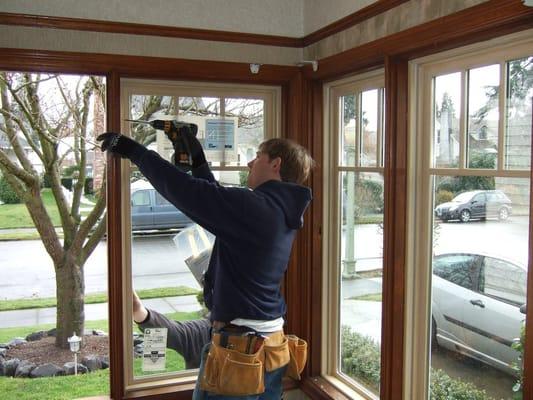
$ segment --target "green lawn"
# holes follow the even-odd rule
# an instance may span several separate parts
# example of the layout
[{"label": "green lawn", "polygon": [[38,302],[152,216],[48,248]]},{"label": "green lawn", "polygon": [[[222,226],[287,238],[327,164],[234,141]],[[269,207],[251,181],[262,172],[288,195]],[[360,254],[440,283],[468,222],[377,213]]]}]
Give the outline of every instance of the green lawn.
[{"label": "green lawn", "polygon": [[[0,229],[9,229],[35,227],[25,205],[23,204],[4,204],[0,206]],[[59,226],[60,224],[59,214],[57,208],[51,189],[43,189],[42,192],[43,200],[47,210],[55,226]]]},{"label": "green lawn", "polygon": [[[12,378],[0,377],[0,390],[2,400],[69,400],[78,398],[109,394],[109,370],[103,370],[83,375],[34,379],[24,378]],[[15,337],[24,337],[31,332],[52,329],[53,323],[30,327],[0,329],[0,343],[6,342]],[[167,352],[166,369],[157,373],[165,373],[183,370],[185,367],[183,358],[174,351],[170,350]],[[170,319],[179,320],[187,320],[201,318],[198,312],[178,313],[166,314]],[[90,321],[86,322],[86,328],[108,331],[107,321]],[[143,376],[154,372],[142,372],[142,360],[139,358],[134,360],[134,376]]]},{"label": "green lawn", "polygon": [[[33,298],[30,299],[0,300],[0,311],[7,311],[25,309],[29,309],[53,307],[56,307],[56,298]],[[191,295],[195,295],[199,293],[199,290],[184,286],[177,287],[168,287],[152,289],[139,290],[137,293],[141,299],[145,299]],[[85,295],[85,304],[94,304],[107,302],[107,293],[95,293]]]}]

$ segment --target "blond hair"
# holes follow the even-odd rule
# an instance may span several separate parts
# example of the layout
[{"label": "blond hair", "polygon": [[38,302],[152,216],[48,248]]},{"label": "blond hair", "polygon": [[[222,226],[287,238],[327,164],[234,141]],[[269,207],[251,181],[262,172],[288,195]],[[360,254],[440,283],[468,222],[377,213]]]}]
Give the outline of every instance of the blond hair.
[{"label": "blond hair", "polygon": [[280,157],[281,161],[280,174],[282,181],[301,184],[307,179],[311,170],[314,166],[314,161],[307,150],[299,144],[289,139],[279,138],[273,138],[261,143],[259,147],[259,151],[265,153],[272,159]]}]

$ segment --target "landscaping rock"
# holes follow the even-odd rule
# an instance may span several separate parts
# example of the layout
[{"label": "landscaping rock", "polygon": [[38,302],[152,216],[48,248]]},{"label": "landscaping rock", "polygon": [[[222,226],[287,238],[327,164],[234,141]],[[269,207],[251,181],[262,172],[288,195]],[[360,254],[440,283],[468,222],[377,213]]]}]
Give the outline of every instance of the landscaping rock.
[{"label": "landscaping rock", "polygon": [[5,364],[6,362],[4,358],[0,357],[0,376],[4,376],[5,374]]},{"label": "landscaping rock", "polygon": [[61,368],[56,365],[51,363],[47,363],[36,367],[36,368],[31,371],[30,376],[31,378],[50,377],[56,376],[60,376],[65,374],[65,371]]},{"label": "landscaping rock", "polygon": [[9,349],[4,348],[0,348],[0,358],[5,357],[7,353],[7,350]]},{"label": "landscaping rock", "polygon": [[102,369],[102,365],[101,360],[96,356],[94,356],[90,355],[92,356],[87,356],[82,359],[81,363],[85,366],[86,366],[89,372],[92,372],[97,370]]},{"label": "landscaping rock", "polygon": [[4,365],[4,372],[5,376],[9,377],[13,377],[15,376],[15,372],[20,362],[20,360],[16,358],[8,360],[7,360]]},{"label": "landscaping rock", "polygon": [[143,344],[144,343],[144,339],[142,338],[134,338],[133,344],[135,345],[133,346],[136,346],[140,344]]},{"label": "landscaping rock", "polygon": [[107,333],[101,330],[93,330],[92,333],[93,335],[98,336],[107,336]]},{"label": "landscaping rock", "polygon": [[[68,362],[64,364],[63,369],[65,373],[65,375],[74,375],[75,371],[75,363],[73,362]],[[77,373],[80,374],[84,374],[88,372],[88,371],[87,367],[82,364],[78,363],[77,366]]]},{"label": "landscaping rock", "polygon": [[46,331],[38,331],[40,332],[35,332],[28,335],[25,340],[29,342],[34,341],[40,340],[48,335]]},{"label": "landscaping rock", "polygon": [[8,343],[9,348],[10,347],[17,346],[17,345],[27,343],[27,340],[23,338],[19,337],[17,337],[13,339]]},{"label": "landscaping rock", "polygon": [[9,349],[9,345],[5,343],[0,343],[0,349]]},{"label": "landscaping rock", "polygon": [[102,367],[100,368],[105,369],[109,368],[109,357],[107,356],[101,356],[99,357]]},{"label": "landscaping rock", "polygon": [[56,335],[57,329],[55,328],[50,329],[52,330],[47,331],[47,336],[56,337]]},{"label": "landscaping rock", "polygon": [[22,360],[18,365],[17,369],[16,369],[14,377],[29,377],[32,370],[36,368],[36,364],[33,363],[26,360]]}]

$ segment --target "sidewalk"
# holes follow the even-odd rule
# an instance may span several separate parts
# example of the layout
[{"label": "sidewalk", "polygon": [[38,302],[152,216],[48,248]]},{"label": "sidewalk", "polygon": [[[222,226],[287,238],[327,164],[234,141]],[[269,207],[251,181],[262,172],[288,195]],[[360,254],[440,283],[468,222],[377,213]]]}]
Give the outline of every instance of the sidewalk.
[{"label": "sidewalk", "polygon": [[[31,326],[54,323],[56,322],[56,307],[46,308],[22,310],[0,312],[0,328]],[[187,296],[182,296],[148,299],[142,301],[145,307],[154,309],[161,313],[186,312],[200,311],[201,307],[197,300],[196,295],[189,295]],[[108,319],[108,303],[100,303],[96,304],[85,304],[85,321]]]}]

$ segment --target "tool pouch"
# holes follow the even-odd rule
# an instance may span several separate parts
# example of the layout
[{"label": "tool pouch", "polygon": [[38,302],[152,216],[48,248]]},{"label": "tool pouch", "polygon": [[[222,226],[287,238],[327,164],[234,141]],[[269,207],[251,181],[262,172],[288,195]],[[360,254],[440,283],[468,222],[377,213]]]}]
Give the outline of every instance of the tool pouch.
[{"label": "tool pouch", "polygon": [[205,362],[204,373],[200,378],[200,389],[222,395],[237,396],[256,395],[264,392],[264,367],[261,360],[264,356],[263,345],[255,354],[247,354],[235,350],[222,347],[214,342],[212,342]]},{"label": "tool pouch", "polygon": [[290,359],[288,367],[285,375],[293,379],[297,380],[301,380],[301,374],[305,366],[307,358],[307,342],[294,335],[285,335],[288,340],[288,344],[290,355]]},{"label": "tool pouch", "polygon": [[267,340],[264,347],[265,357],[265,370],[268,372],[278,369],[288,364],[290,359],[289,345],[289,341],[286,336],[282,336],[282,343],[277,345],[269,346]]}]

